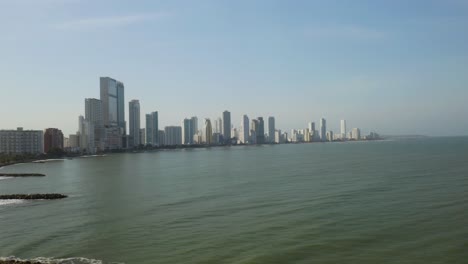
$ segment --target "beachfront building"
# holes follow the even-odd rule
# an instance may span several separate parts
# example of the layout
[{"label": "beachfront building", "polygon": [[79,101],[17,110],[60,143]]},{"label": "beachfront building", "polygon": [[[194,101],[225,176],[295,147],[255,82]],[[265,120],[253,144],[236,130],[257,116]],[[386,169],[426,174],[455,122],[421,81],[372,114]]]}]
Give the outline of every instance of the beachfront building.
[{"label": "beachfront building", "polygon": [[182,127],[180,126],[166,126],[164,131],[165,139],[165,145],[168,146],[175,146],[182,145]]},{"label": "beachfront building", "polygon": [[11,154],[39,154],[44,152],[43,135],[43,131],[39,130],[24,130],[21,127],[16,130],[0,130],[0,153]]},{"label": "beachfront building", "polygon": [[231,113],[227,110],[223,112],[222,127],[222,133],[224,141],[224,143],[229,144],[231,140]]},{"label": "beachfront building", "polygon": [[275,139],[275,118],[273,116],[269,116],[271,117],[268,117],[268,142],[270,143],[274,143]]}]

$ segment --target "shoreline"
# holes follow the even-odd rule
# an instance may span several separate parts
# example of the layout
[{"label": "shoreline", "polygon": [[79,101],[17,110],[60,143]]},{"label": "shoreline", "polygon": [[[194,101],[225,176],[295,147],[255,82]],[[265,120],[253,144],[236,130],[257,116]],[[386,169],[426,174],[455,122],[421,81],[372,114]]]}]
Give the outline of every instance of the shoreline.
[{"label": "shoreline", "polygon": [[251,146],[256,147],[260,146],[283,145],[311,144],[326,143],[336,143],[359,142],[385,141],[389,139],[382,138],[380,139],[371,139],[373,140],[365,139],[361,140],[331,141],[321,142],[323,141],[301,142],[273,143],[255,144],[229,144],[207,145],[198,144],[196,145],[181,145],[173,146],[151,147],[145,147],[129,149],[110,150],[93,154],[84,153],[82,154],[72,154],[66,155],[59,157],[54,157],[48,158],[40,157],[32,159],[27,159],[18,161],[14,161],[5,163],[0,163],[0,169],[8,166],[12,166],[17,164],[30,163],[43,163],[59,161],[63,161],[67,159],[77,158],[98,157],[102,157],[107,154],[126,153],[140,153],[157,151],[164,150],[176,150],[199,149],[203,149],[225,147]]}]

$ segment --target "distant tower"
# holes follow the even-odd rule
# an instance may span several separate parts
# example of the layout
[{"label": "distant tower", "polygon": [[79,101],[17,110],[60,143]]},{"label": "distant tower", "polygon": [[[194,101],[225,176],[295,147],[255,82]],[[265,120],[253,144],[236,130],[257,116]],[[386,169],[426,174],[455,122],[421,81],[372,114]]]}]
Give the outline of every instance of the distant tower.
[{"label": "distant tower", "polygon": [[250,132],[249,123],[249,119],[247,115],[243,115],[242,119],[240,135],[239,138],[241,143],[245,144],[249,142],[249,130]]},{"label": "distant tower", "polygon": [[116,126],[120,127],[125,135],[125,117],[124,94],[124,84],[111,78],[107,77],[100,77],[100,98],[102,102],[103,120],[105,126]]},{"label": "distant tower", "polygon": [[152,145],[153,146],[162,145],[164,144],[164,140],[161,141],[159,138],[158,116],[158,111],[154,111],[149,114],[146,114],[146,144]]},{"label": "distant tower", "polygon": [[138,146],[140,142],[140,105],[139,100],[133,100],[129,102],[129,130],[130,142],[129,146],[132,147]]},{"label": "distant tower", "polygon": [[63,149],[64,147],[64,139],[62,131],[56,128],[47,128],[44,133],[44,152],[47,153],[52,150],[57,149]]},{"label": "distant tower", "polygon": [[341,137],[342,139],[346,139],[346,138],[347,134],[346,136],[347,131],[346,130],[346,120],[341,120]]},{"label": "distant tower", "polygon": [[256,130],[257,142],[257,144],[264,144],[265,142],[264,122],[263,117],[262,116],[257,118],[258,122],[258,130]]},{"label": "distant tower", "polygon": [[189,119],[185,118],[182,123],[182,144],[183,144],[187,145],[192,143],[193,137],[193,135],[191,135],[191,119]]},{"label": "distant tower", "polygon": [[94,127],[94,135],[95,145],[98,149],[103,150],[105,146],[104,145],[104,127],[102,109],[102,104],[101,100],[96,99],[92,98],[85,98],[85,120],[91,123]]},{"label": "distant tower", "polygon": [[320,137],[321,141],[325,141],[327,140],[326,135],[326,120],[323,118],[321,118],[320,121]]},{"label": "distant tower", "polygon": [[271,117],[268,118],[268,136],[270,144],[275,142],[275,118],[271,116]]},{"label": "distant tower", "polygon": [[212,136],[213,134],[211,122],[209,118],[206,118],[205,121],[204,131],[203,132],[202,139],[205,144],[210,145],[213,143]]},{"label": "distant tower", "polygon": [[226,110],[226,111],[223,112],[223,121],[222,119],[223,127],[223,131],[222,131],[225,143],[229,144],[231,139],[231,116],[230,112]]}]

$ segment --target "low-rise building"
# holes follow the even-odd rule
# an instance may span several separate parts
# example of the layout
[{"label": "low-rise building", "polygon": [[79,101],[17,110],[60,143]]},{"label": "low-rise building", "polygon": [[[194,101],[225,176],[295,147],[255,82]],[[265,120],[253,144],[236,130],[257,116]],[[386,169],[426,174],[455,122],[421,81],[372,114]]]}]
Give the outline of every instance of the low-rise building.
[{"label": "low-rise building", "polygon": [[21,127],[16,130],[0,130],[0,153],[13,154],[39,154],[44,152],[43,131],[39,130],[24,130]]}]

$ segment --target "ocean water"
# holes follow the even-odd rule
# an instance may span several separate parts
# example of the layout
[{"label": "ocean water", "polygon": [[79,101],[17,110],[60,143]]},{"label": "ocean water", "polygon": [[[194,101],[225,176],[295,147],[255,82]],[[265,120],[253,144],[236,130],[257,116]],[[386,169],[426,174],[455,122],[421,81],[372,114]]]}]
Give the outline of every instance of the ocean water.
[{"label": "ocean water", "polygon": [[22,259],[45,258],[53,263],[368,263],[468,263],[468,137],[413,140],[230,147],[201,149],[160,151],[148,153],[119,154],[36,164],[22,164],[4,168],[1,172],[43,172],[47,177],[12,178],[0,180],[0,194],[27,193],[64,193],[71,197],[62,200],[48,201],[0,201],[0,257],[14,256]]}]

